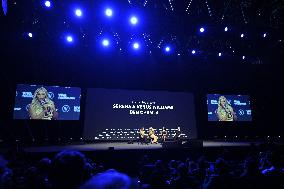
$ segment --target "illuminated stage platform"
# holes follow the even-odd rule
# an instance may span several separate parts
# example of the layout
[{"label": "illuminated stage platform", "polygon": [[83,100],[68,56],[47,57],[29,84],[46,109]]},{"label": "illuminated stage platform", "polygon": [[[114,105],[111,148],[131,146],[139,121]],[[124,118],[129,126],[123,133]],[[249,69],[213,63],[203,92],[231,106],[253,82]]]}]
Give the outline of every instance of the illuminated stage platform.
[{"label": "illuminated stage platform", "polygon": [[[131,144],[130,144],[126,142],[104,142],[106,143],[99,142],[101,143],[81,144],[70,144],[60,145],[44,146],[28,147],[24,148],[24,151],[29,152],[57,152],[63,150],[68,150],[89,151],[94,151],[117,150],[156,150],[165,148],[166,147],[161,144],[148,144],[148,145],[135,142]],[[201,141],[202,145],[197,146],[196,143],[192,145],[186,145],[185,141],[181,142],[184,144],[175,147],[186,148],[191,148],[189,147],[195,148],[199,147],[203,148],[226,147],[241,147],[258,146],[262,144],[266,144],[265,142],[257,141],[214,141],[204,140],[206,141]],[[273,144],[283,145],[283,143],[276,143],[276,142]],[[174,146],[170,146],[170,148],[174,148]]]}]

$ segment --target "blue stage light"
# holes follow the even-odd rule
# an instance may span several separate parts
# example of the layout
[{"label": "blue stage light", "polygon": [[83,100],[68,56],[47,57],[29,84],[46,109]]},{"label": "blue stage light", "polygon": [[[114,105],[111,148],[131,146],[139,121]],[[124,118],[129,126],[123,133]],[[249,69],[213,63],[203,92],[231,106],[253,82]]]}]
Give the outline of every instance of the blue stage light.
[{"label": "blue stage light", "polygon": [[132,16],[130,20],[131,24],[136,25],[138,21],[137,17],[133,16]]},{"label": "blue stage light", "polygon": [[135,49],[139,49],[139,43],[135,42],[134,44],[133,42],[133,48]]},{"label": "blue stage light", "polygon": [[222,54],[221,52],[219,53],[218,54],[219,57],[223,55]]},{"label": "blue stage light", "polygon": [[73,43],[73,37],[70,35],[69,34],[66,38],[67,42],[71,43],[72,41]]},{"label": "blue stage light", "polygon": [[76,9],[75,11],[75,15],[79,17],[83,16],[82,15],[82,10],[80,9]]},{"label": "blue stage light", "polygon": [[171,50],[169,46],[166,46],[165,48],[165,52],[170,52],[170,50]]},{"label": "blue stage light", "polygon": [[226,33],[228,31],[228,27],[225,27],[224,30]]},{"label": "blue stage light", "polygon": [[239,37],[243,38],[244,36],[244,34],[240,34],[242,35]]},{"label": "blue stage light", "polygon": [[263,35],[264,39],[267,35],[265,32]]},{"label": "blue stage light", "polygon": [[32,33],[28,33],[28,35],[31,39],[33,36],[33,34]]},{"label": "blue stage light", "polygon": [[108,45],[109,47],[109,40],[105,39],[102,41],[103,46],[107,47]]},{"label": "blue stage light", "polygon": [[194,50],[193,49],[191,53],[194,54],[197,52]]},{"label": "blue stage light", "polygon": [[49,8],[50,6],[51,8],[51,2],[49,1],[45,1],[44,5]]},{"label": "blue stage light", "polygon": [[113,13],[111,9],[109,8],[107,8],[105,12],[106,16],[111,17]]},{"label": "blue stage light", "polygon": [[202,33],[206,30],[202,27],[200,29],[201,34]]},{"label": "blue stage light", "polygon": [[242,56],[243,61],[245,58],[245,56]]}]

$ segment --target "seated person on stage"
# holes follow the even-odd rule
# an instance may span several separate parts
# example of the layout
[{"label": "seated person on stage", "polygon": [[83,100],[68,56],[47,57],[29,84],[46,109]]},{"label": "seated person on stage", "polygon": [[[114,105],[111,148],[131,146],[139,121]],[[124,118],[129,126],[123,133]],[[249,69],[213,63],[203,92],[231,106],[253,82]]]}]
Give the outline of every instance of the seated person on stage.
[{"label": "seated person on stage", "polygon": [[151,126],[149,129],[149,136],[151,140],[152,145],[153,144],[157,144],[158,142],[158,136],[155,135],[155,132],[153,128]]},{"label": "seated person on stage", "polygon": [[179,141],[182,133],[181,132],[180,128],[179,126],[175,133],[174,138],[175,141]]},{"label": "seated person on stage", "polygon": [[165,142],[167,136],[167,132],[165,128],[166,127],[163,127],[161,132],[161,136],[162,142]]},{"label": "seated person on stage", "polygon": [[148,136],[145,132],[144,127],[140,128],[139,132],[139,136],[141,143],[147,143],[147,140]]}]

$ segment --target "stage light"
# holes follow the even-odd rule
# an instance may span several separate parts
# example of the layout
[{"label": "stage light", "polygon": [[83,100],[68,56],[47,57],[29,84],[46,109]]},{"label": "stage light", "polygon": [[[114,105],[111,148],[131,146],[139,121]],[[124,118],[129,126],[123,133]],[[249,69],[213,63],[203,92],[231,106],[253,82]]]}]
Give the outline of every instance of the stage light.
[{"label": "stage light", "polygon": [[228,27],[225,27],[224,30],[226,33],[228,31]]},{"label": "stage light", "polygon": [[201,34],[202,33],[206,30],[202,27],[200,29]]},{"label": "stage light", "polygon": [[219,54],[218,52],[218,56],[221,57],[222,55],[221,51]]},{"label": "stage light", "polygon": [[190,52],[194,55],[196,52],[197,51],[193,50]]},{"label": "stage light", "polygon": [[267,34],[265,32],[263,35],[264,39],[265,38]]},{"label": "stage light", "polygon": [[82,15],[82,13],[81,9],[76,9],[75,11],[75,15],[79,17],[83,16]]},{"label": "stage light", "polygon": [[72,41],[73,43],[73,37],[69,35],[66,37],[67,42],[71,43]]},{"label": "stage light", "polygon": [[132,16],[130,20],[131,24],[136,25],[138,21],[137,17],[133,16]]},{"label": "stage light", "polygon": [[244,36],[244,34],[240,34],[242,35],[239,37],[243,38]]},{"label": "stage light", "polygon": [[108,45],[109,47],[109,40],[105,39],[102,41],[103,46],[107,47]]},{"label": "stage light", "polygon": [[44,5],[49,8],[50,6],[51,8],[51,2],[49,1],[45,1]]},{"label": "stage light", "polygon": [[109,7],[108,10],[107,8],[105,12],[106,16],[111,17],[113,13],[111,9]]},{"label": "stage light", "polygon": [[133,47],[134,49],[138,49],[139,47],[139,43],[135,42],[134,44],[133,42]]},{"label": "stage light", "polygon": [[245,58],[245,56],[242,56],[243,61]]},{"label": "stage light", "polygon": [[169,50],[171,50],[169,46],[166,46],[165,48],[165,52],[167,52],[167,53],[171,51]]},{"label": "stage light", "polygon": [[31,39],[33,36],[33,34],[32,33],[28,33],[28,35]]}]

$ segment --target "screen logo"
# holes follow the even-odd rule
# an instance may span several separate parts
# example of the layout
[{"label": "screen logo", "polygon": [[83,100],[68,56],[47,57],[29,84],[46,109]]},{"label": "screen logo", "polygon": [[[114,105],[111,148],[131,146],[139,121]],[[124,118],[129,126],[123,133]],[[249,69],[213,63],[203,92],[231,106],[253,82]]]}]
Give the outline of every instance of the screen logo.
[{"label": "screen logo", "polygon": [[70,110],[70,106],[68,105],[64,105],[62,108],[62,112],[69,112]]},{"label": "screen logo", "polygon": [[48,97],[51,99],[55,98],[54,97],[54,93],[52,92],[48,92]]}]

